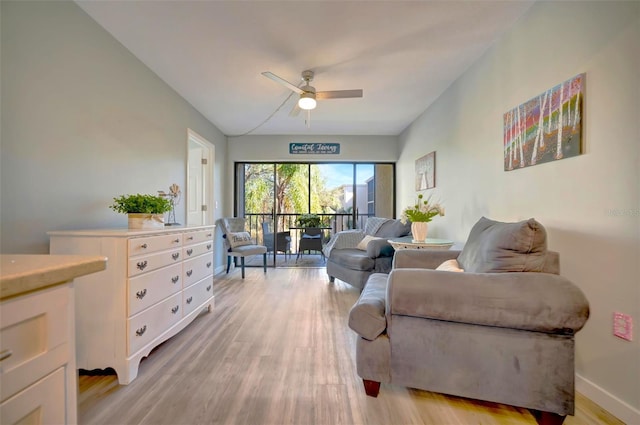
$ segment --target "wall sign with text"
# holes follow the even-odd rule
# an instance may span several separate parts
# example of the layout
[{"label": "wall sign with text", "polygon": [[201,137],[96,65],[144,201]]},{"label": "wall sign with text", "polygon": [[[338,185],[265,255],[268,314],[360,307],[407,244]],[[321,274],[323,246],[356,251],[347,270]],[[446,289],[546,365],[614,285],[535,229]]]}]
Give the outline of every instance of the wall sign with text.
[{"label": "wall sign with text", "polygon": [[289,143],[289,154],[340,154],[340,143]]}]

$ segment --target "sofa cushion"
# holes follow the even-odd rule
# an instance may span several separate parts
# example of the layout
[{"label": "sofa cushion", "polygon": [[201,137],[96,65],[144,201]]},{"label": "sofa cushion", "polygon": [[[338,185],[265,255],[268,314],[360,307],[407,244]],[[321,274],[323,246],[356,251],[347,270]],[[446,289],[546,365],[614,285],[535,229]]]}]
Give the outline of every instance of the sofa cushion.
[{"label": "sofa cushion", "polygon": [[375,236],[387,239],[405,236],[409,234],[411,229],[411,225],[408,221],[405,225],[399,220],[389,220],[383,224],[376,232],[374,235]]},{"label": "sofa cushion", "polygon": [[356,248],[360,250],[366,251],[367,249],[367,245],[368,245],[370,241],[382,239],[380,238],[369,235],[365,235],[363,239],[357,244]]},{"label": "sofa cushion", "polygon": [[373,340],[385,331],[386,327],[385,305],[387,282],[388,274],[377,273],[371,275],[367,281],[366,285],[357,301],[351,309],[349,315],[349,327],[362,337],[368,340]]},{"label": "sofa cushion", "polygon": [[254,243],[249,233],[247,232],[230,232],[226,235],[228,240],[231,247],[234,248],[241,246],[248,245],[253,245]]},{"label": "sofa cushion", "polygon": [[364,251],[354,248],[346,248],[344,249],[334,249],[331,253],[331,261],[332,261],[348,269],[368,271],[374,269],[375,260],[369,257],[366,251]]},{"label": "sofa cushion", "polygon": [[539,272],[543,271],[547,249],[546,238],[546,232],[543,226],[533,218],[515,223],[506,223],[495,221],[482,217],[473,227],[466,243],[458,259],[459,266],[467,272],[475,273],[516,272]]},{"label": "sofa cushion", "polygon": [[459,262],[455,259],[450,259],[445,261],[436,268],[435,270],[441,271],[460,272],[464,272],[464,270],[459,267]]}]

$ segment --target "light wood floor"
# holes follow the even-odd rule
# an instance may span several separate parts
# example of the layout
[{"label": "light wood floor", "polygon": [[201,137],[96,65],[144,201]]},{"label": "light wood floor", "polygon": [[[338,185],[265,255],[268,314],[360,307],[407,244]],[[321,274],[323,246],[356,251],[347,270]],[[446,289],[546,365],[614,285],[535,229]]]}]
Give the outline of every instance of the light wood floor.
[{"label": "light wood floor", "polygon": [[[339,281],[329,283],[324,269],[269,269],[266,276],[258,268],[248,268],[246,280],[241,280],[239,270],[215,279],[215,307],[211,313],[203,313],[182,332],[156,349],[141,363],[138,378],[126,386],[119,386],[115,376],[80,376],[79,419],[80,424],[338,424],[461,424],[536,424],[527,410],[383,384],[378,399],[367,397],[355,369],[354,356],[355,336],[347,326],[347,313],[359,295],[357,290]],[[622,424],[585,398],[578,394],[576,416],[567,418],[564,424]]]}]

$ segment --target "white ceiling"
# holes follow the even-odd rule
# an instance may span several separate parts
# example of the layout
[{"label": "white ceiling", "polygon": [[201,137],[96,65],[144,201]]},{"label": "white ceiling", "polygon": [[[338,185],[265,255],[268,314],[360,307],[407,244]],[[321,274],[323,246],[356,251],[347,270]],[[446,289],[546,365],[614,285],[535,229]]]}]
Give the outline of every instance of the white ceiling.
[{"label": "white ceiling", "polygon": [[316,109],[311,112],[311,128],[305,128],[304,113],[293,119],[288,115],[298,96],[294,94],[271,119],[250,134],[397,135],[417,117],[503,33],[530,7],[531,1],[371,1],[226,1],[202,0],[91,1],[77,0],[78,5],[224,133],[228,135],[243,134],[265,121],[292,92],[260,74],[268,70],[296,85],[300,83],[300,72],[309,68],[316,73],[313,85],[318,91],[352,89],[364,89],[364,98],[320,100]]}]

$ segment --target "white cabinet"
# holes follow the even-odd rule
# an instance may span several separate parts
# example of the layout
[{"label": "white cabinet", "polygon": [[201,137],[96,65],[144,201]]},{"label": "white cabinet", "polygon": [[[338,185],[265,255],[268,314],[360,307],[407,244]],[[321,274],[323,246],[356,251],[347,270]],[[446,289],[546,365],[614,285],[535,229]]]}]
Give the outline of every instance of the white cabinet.
[{"label": "white cabinet", "polygon": [[77,368],[88,370],[114,368],[121,384],[128,384],[137,376],[139,363],[153,348],[185,328],[204,309],[211,309],[213,302],[213,244],[214,226],[195,226],[148,230],[111,229],[49,232],[51,254],[68,254],[103,255],[109,257],[109,265],[106,271],[76,279],[76,310]]},{"label": "white cabinet", "polygon": [[1,263],[0,342],[0,423],[4,425],[17,424],[72,424],[77,422],[77,385],[75,361],[74,304],[73,277],[105,269],[106,259],[97,257],[75,257],[36,255],[2,255]]}]

